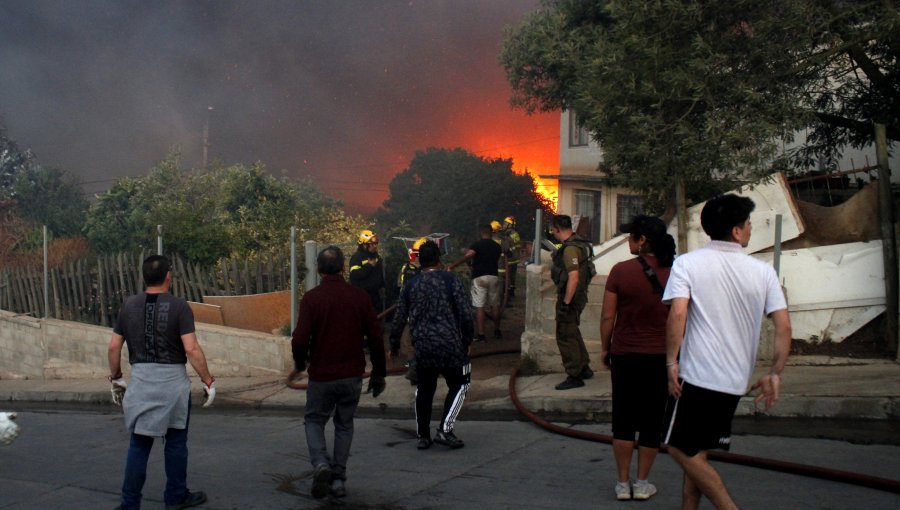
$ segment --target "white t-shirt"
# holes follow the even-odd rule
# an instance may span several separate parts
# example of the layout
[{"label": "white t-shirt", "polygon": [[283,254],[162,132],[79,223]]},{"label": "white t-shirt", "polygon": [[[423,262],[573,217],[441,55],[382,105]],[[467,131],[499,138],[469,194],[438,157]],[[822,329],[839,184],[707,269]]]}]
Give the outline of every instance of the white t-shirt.
[{"label": "white t-shirt", "polygon": [[741,246],[737,243],[713,241],[704,247],[676,258],[663,296],[663,303],[670,303],[673,298],[690,298],[685,334],[680,354],[680,376],[690,384],[712,390],[735,395],[744,395],[755,364],[762,318],[773,312],[788,307],[774,269],[765,263],[743,253]]}]

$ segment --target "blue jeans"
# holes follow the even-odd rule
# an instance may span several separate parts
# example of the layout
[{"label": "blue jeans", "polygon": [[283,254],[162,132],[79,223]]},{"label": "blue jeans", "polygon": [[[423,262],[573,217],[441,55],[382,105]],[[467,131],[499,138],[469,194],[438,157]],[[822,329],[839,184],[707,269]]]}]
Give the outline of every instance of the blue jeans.
[{"label": "blue jeans", "polygon": [[[346,468],[353,436],[353,418],[359,402],[362,386],[361,376],[324,382],[310,380],[307,389],[305,413],[305,431],[311,464],[315,467],[322,464],[330,465],[333,479],[346,480]],[[329,458],[324,427],[333,414],[334,429],[333,457]]]},{"label": "blue jeans", "polygon": [[[168,429],[164,439],[164,462],[167,481],[164,495],[165,505],[171,505],[182,503],[187,493],[186,483],[188,454],[187,443],[188,427],[190,416],[189,410],[185,429]],[[136,434],[132,433],[126,461],[125,475],[122,490],[121,504],[124,510],[139,510],[141,505],[142,489],[146,479],[147,466],[149,457],[154,441],[153,437]]]}]

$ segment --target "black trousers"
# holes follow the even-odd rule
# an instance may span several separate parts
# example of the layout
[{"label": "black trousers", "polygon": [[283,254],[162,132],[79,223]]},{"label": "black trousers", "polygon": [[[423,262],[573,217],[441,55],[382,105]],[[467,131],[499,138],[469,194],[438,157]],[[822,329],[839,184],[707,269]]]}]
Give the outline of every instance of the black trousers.
[{"label": "black trousers", "polygon": [[443,432],[451,432],[461,409],[470,384],[471,368],[471,362],[465,365],[453,367],[427,368],[417,367],[418,379],[415,401],[417,428],[417,436],[431,438],[430,425],[433,401],[436,390],[438,376],[443,376],[448,387],[448,392],[445,398],[442,416],[438,429]]}]

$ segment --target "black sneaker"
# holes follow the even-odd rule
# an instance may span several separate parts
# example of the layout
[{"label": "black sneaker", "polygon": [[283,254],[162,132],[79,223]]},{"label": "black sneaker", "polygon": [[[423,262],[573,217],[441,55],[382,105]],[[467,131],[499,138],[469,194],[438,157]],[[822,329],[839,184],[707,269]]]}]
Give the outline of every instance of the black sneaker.
[{"label": "black sneaker", "polygon": [[456,449],[464,447],[464,442],[455,436],[453,432],[443,432],[439,430],[436,434],[434,438],[434,442],[444,445],[452,449]]},{"label": "black sneaker", "polygon": [[594,372],[589,366],[585,366],[581,372],[579,377],[583,380],[586,380],[591,378],[594,376]]},{"label": "black sneaker", "polygon": [[500,329],[495,329],[493,334],[495,339],[502,339],[502,333]]},{"label": "black sneaker", "polygon": [[433,443],[432,439],[430,438],[424,437],[420,437],[419,439],[418,437],[417,449],[422,450],[429,449]]},{"label": "black sneaker", "polygon": [[181,503],[170,505],[166,504],[166,510],[180,510],[196,506],[206,502],[207,498],[206,494],[203,491],[193,492],[188,491]]},{"label": "black sneaker", "polygon": [[321,464],[315,467],[313,475],[313,480],[311,489],[311,493],[314,498],[319,499],[323,498],[329,494],[329,487],[331,480],[332,473],[329,465],[325,464]]},{"label": "black sneaker", "polygon": [[583,387],[585,384],[582,379],[576,377],[568,376],[566,380],[559,384],[555,386],[555,390],[566,390],[581,387]]},{"label": "black sneaker", "polygon": [[344,481],[341,479],[333,479],[330,484],[330,493],[333,497],[338,498],[342,498],[346,496],[346,491]]}]

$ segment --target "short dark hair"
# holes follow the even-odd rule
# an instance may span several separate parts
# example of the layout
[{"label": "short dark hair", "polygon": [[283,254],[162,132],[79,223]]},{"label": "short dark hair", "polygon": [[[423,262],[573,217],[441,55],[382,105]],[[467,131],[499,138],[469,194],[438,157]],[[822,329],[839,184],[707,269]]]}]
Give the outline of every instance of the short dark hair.
[{"label": "short dark hair", "polygon": [[434,267],[440,263],[441,251],[439,246],[433,240],[428,240],[419,247],[419,261],[422,268]]},{"label": "short dark hair", "polygon": [[493,230],[490,224],[486,225],[483,225],[479,227],[478,232],[479,230],[479,235],[483,237],[491,237],[493,233]]},{"label": "short dark hair", "polygon": [[742,226],[755,208],[755,203],[749,198],[731,194],[718,196],[708,201],[704,206],[701,212],[701,226],[711,239],[721,241],[731,241],[731,232],[734,227]]},{"label": "short dark hair", "polygon": [[572,227],[572,220],[570,216],[566,215],[556,215],[552,218],[551,225],[553,228],[557,228],[562,230],[571,229]]},{"label": "short dark hair", "polygon": [[162,284],[165,280],[166,275],[171,271],[171,263],[167,257],[160,255],[153,255],[148,257],[143,261],[142,268],[142,274],[144,282],[147,286],[156,286]]},{"label": "short dark hair", "polygon": [[344,264],[344,256],[342,251],[338,246],[330,245],[320,251],[317,257],[317,270],[320,274],[331,275],[338,274],[343,270]]}]

